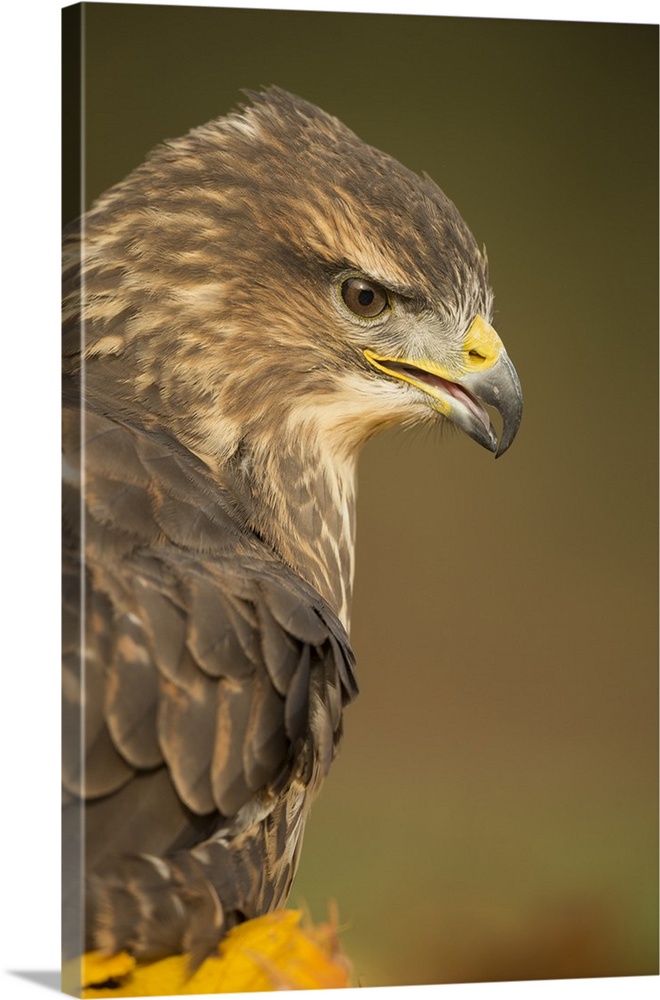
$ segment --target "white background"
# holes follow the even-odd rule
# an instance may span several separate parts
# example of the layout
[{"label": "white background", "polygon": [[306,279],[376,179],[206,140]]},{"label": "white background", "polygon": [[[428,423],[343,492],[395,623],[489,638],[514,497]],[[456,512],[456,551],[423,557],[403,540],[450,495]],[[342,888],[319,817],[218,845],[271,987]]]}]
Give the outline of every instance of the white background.
[{"label": "white background", "polygon": [[[1,698],[2,824],[0,910],[0,996],[8,1000],[47,997],[49,991],[36,974],[59,969],[59,456],[59,352],[58,315],[59,283],[60,3],[55,0],[16,0],[3,8],[1,71],[3,100],[1,173],[3,220],[2,403],[3,534],[3,644]],[[649,1],[541,0],[534,4],[517,0],[465,0],[454,2],[299,3],[295,2],[239,3],[228,0],[210,6],[427,13],[467,16],[658,23],[657,5]],[[656,996],[658,977],[404,988],[399,995],[419,997],[431,994],[461,1000],[500,998],[636,998]],[[376,990],[369,993],[391,996],[392,990]],[[18,974],[33,971],[34,980]]]}]

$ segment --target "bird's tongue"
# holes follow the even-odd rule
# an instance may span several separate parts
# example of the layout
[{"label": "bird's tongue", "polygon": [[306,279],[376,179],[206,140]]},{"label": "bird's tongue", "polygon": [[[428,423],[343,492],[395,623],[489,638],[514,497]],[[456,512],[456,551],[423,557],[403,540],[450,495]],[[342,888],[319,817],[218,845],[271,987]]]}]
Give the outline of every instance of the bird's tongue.
[{"label": "bird's tongue", "polygon": [[412,365],[398,364],[388,364],[388,367],[397,368],[404,371],[418,381],[441,389],[446,393],[461,403],[483,424],[487,431],[490,427],[490,417],[479,401],[466,390],[457,384],[421,368]]},{"label": "bird's tongue", "polygon": [[451,395],[462,403],[468,409],[482,422],[487,431],[490,427],[490,419],[488,414],[484,408],[474,396],[458,385],[449,381],[441,379],[436,376],[437,381],[442,383],[442,387]]}]

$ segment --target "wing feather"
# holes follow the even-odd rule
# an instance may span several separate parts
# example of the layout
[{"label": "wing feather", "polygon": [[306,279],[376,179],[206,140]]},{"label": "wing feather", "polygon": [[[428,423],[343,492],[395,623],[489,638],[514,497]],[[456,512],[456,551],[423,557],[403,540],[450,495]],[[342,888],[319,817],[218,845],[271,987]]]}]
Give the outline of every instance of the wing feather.
[{"label": "wing feather", "polygon": [[108,666],[105,687],[104,713],[112,740],[126,761],[136,768],[149,769],[163,763],[163,757],[157,738],[157,718],[159,691],[159,676],[143,631],[138,622],[125,615],[116,623],[117,632],[113,659]]},{"label": "wing feather", "polygon": [[158,712],[158,738],[175,786],[185,804],[193,811],[199,814],[211,813],[216,807],[209,768],[209,762],[213,756],[216,733],[216,682],[200,670],[189,653],[185,651],[180,660],[176,672],[170,677],[161,676]]},{"label": "wing feather", "polygon": [[293,635],[301,641],[314,645],[322,643],[327,638],[328,630],[313,604],[301,600],[300,592],[279,580],[275,580],[265,577],[260,584],[264,599],[272,615],[286,633]]},{"label": "wing feather", "polygon": [[[356,693],[352,655],[343,627],[317,593],[282,562],[236,517],[232,489],[219,490],[196,459],[166,437],[92,412],[84,424],[88,439],[81,448],[79,412],[65,411],[64,434],[71,476],[65,496],[65,529],[72,537],[65,550],[64,649],[64,784],[68,799],[87,799],[88,876],[92,879],[117,851],[134,855],[148,850],[170,859],[212,835],[228,831],[241,845],[231,856],[234,906],[247,899],[250,880],[258,878],[262,893],[275,893],[275,886],[259,874],[264,848],[250,824],[273,808],[273,825],[285,838],[288,813],[278,797],[296,782],[294,798],[315,773],[326,773],[341,733],[341,709]],[[82,456],[85,464],[84,506],[86,550],[82,563],[77,559],[79,506],[75,483]],[[84,664],[80,666],[80,580],[85,579]],[[228,898],[227,871],[212,876]],[[289,867],[276,878],[290,881]],[[116,816],[127,817],[118,829]],[[126,915],[116,914],[118,928]]]},{"label": "wing feather", "polygon": [[211,676],[219,677],[247,678],[254,672],[255,664],[259,659],[258,655],[257,638],[249,624],[234,608],[231,599],[214,581],[196,576],[190,580],[188,587],[189,599],[189,624],[187,642],[190,650],[197,663]]},{"label": "wing feather", "polygon": [[140,619],[149,639],[153,664],[159,664],[170,678],[175,673],[186,644],[186,616],[185,611],[170,588],[165,589],[161,580],[156,587],[149,576],[135,578],[135,588],[136,606],[140,613]]},{"label": "wing feather", "polygon": [[211,776],[214,799],[219,810],[227,817],[233,817],[251,798],[254,792],[249,786],[246,776],[243,761],[243,753],[251,707],[251,686],[239,684],[223,678],[218,684],[218,696],[216,737],[212,755]]},{"label": "wing feather", "polygon": [[149,480],[149,473],[136,450],[135,438],[122,427],[109,421],[104,417],[90,410],[85,417],[85,452],[84,459],[87,472],[122,482],[130,483],[147,487]]},{"label": "wing feather", "polygon": [[299,661],[299,649],[300,643],[291,637],[279,624],[273,617],[265,603],[261,602],[257,606],[260,630],[261,645],[263,653],[263,659],[271,681],[277,691],[281,695],[285,695],[287,691],[297,665]]},{"label": "wing feather", "polygon": [[285,723],[286,731],[292,743],[299,739],[306,731],[309,715],[309,705],[311,662],[310,646],[305,645],[288,689],[285,702]]},{"label": "wing feather", "polygon": [[243,765],[247,784],[253,792],[265,787],[276,776],[287,756],[290,746],[285,729],[284,720],[284,700],[268,680],[259,674],[255,676],[252,694],[250,713],[246,729],[243,750]]}]

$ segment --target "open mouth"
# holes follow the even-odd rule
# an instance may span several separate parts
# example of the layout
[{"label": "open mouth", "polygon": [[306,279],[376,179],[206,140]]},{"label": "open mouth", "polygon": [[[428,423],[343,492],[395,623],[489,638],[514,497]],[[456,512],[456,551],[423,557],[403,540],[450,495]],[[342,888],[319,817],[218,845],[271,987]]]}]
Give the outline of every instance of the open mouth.
[{"label": "open mouth", "polygon": [[[517,434],[522,415],[523,398],[517,374],[504,349],[500,346],[499,355],[483,369],[461,375],[460,384],[438,373],[447,371],[433,362],[415,363],[407,359],[398,359],[381,356],[368,349],[364,351],[364,356],[371,366],[382,373],[408,383],[431,397],[434,409],[460,428],[471,438],[498,457],[508,449]],[[486,406],[493,407],[502,419],[502,430],[499,438],[491,422]]]},{"label": "open mouth", "polygon": [[484,407],[476,397],[463,387],[438,375],[409,363],[386,359],[379,359],[380,366],[398,377],[402,377],[413,384],[417,383],[427,392],[440,399],[448,397],[462,405],[476,420],[480,421],[486,431],[490,431],[491,425],[490,417]]}]

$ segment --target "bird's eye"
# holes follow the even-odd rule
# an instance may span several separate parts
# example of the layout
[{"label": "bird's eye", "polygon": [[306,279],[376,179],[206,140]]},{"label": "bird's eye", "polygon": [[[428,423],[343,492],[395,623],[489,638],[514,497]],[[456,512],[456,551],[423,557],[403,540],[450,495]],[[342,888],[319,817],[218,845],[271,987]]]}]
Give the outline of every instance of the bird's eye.
[{"label": "bird's eye", "polygon": [[358,316],[366,318],[373,318],[382,314],[389,305],[388,295],[382,287],[374,283],[358,277],[353,277],[344,281],[341,287],[342,298],[349,309]]}]

